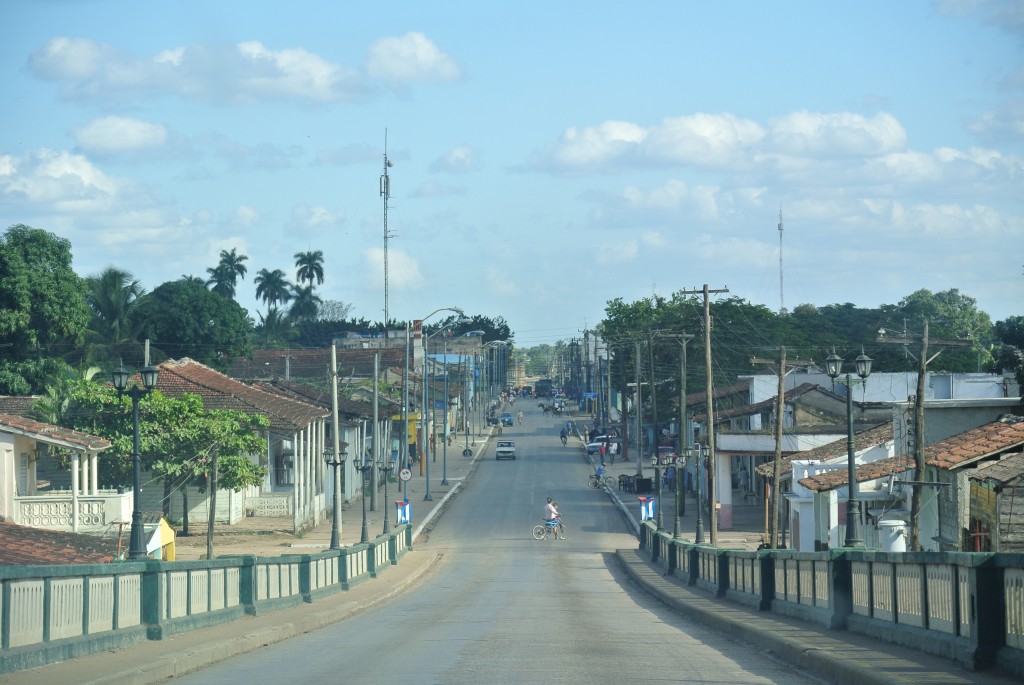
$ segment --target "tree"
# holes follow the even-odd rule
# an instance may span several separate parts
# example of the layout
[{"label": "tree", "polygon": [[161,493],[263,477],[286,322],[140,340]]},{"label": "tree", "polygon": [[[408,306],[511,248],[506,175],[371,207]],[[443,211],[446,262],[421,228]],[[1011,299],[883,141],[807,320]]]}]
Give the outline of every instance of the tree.
[{"label": "tree", "polygon": [[224,298],[208,290],[202,282],[179,280],[163,284],[139,300],[136,311],[142,334],[151,339],[159,351],[168,356],[178,358],[186,356],[213,367],[222,369],[230,358],[248,354],[250,350],[249,339],[253,329],[246,312],[238,303]]},{"label": "tree", "polygon": [[[1006,371],[1014,373],[1015,378],[1019,388],[1024,388],[1024,316],[1013,316],[1003,321],[996,322],[993,328],[996,337],[1002,343],[996,354],[996,358],[990,370],[997,373]],[[1024,405],[1024,397],[1021,404]]]},{"label": "tree", "polygon": [[289,316],[291,320],[295,322],[316,320],[320,305],[322,301],[314,292],[314,286],[310,285],[306,286],[300,286],[296,285],[293,290],[292,303],[289,309]]},{"label": "tree", "polygon": [[206,282],[208,286],[212,285],[212,290],[220,295],[233,300],[236,290],[237,279],[244,279],[247,269],[244,263],[248,259],[247,255],[239,255],[234,247],[229,251],[223,249],[220,253],[220,258],[217,266],[206,270],[212,278]]},{"label": "tree", "polygon": [[456,337],[471,331],[483,331],[482,340],[485,343],[497,340],[513,342],[514,335],[504,318],[499,316],[494,318],[481,315],[468,316],[458,315],[452,315],[434,325],[425,327],[424,334],[432,333],[438,330],[447,329],[451,330],[451,336]]},{"label": "tree", "polygon": [[3,358],[0,362],[0,394],[24,394],[43,390],[46,376],[57,368],[50,360],[75,353],[83,343],[90,314],[85,299],[86,284],[71,268],[72,259],[70,242],[45,231],[19,224],[9,228],[0,241],[0,347],[4,348]]},{"label": "tree", "polygon": [[296,277],[299,283],[305,282],[310,286],[322,284],[324,279],[323,264],[323,253],[319,250],[314,251],[300,252],[294,255],[297,270]]},{"label": "tree", "polygon": [[254,280],[256,284],[256,297],[263,300],[267,304],[269,309],[288,302],[292,297],[290,284],[287,280],[283,271],[279,269],[271,271],[267,269],[261,269]]},{"label": "tree", "polygon": [[265,316],[259,312],[260,320],[254,331],[254,338],[261,346],[269,348],[279,348],[290,344],[296,336],[296,332],[286,314],[275,307],[271,307]]},{"label": "tree", "polygon": [[340,322],[345,321],[349,316],[353,308],[352,304],[337,300],[323,300],[320,304],[317,316],[318,320]]},{"label": "tree", "polygon": [[970,372],[991,364],[992,356],[988,346],[993,337],[993,329],[990,317],[977,309],[975,298],[962,294],[956,289],[933,293],[925,288],[904,297],[896,306],[882,306],[885,328],[889,331],[915,333],[920,332],[924,320],[928,319],[930,337],[934,339],[971,339],[974,346],[948,349],[936,360],[941,369],[952,372]]},{"label": "tree", "polygon": [[86,278],[87,287],[86,300],[92,313],[86,339],[88,344],[88,359],[93,362],[122,361],[138,364],[142,358],[142,348],[138,340],[138,326],[132,315],[138,300],[145,292],[140,283],[130,272],[113,267],[109,267],[100,273]]}]

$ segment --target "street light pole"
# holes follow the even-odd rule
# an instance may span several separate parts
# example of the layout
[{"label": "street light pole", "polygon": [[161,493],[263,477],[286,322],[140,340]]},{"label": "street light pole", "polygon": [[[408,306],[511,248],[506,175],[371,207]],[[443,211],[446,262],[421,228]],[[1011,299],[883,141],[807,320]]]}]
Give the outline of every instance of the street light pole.
[{"label": "street light pole", "polygon": [[388,497],[387,490],[389,475],[394,467],[389,456],[384,456],[377,465],[383,479],[384,485],[384,511],[383,534],[387,535],[390,531],[389,509],[387,498]]},{"label": "street light pole", "polygon": [[366,488],[366,474],[373,468],[372,464],[367,463],[364,456],[362,461],[357,467],[361,474],[361,491],[362,513],[361,536],[360,540],[363,544],[369,541],[365,490]]},{"label": "street light pole", "polygon": [[336,457],[333,448],[329,446],[324,448],[323,457],[327,465],[333,467],[333,506],[332,525],[330,549],[340,549],[340,481],[338,475],[338,467],[345,464],[347,454],[344,449],[349,445],[341,441],[340,445],[341,453]]},{"label": "street light pole", "polygon": [[139,399],[151,393],[156,384],[159,370],[152,366],[146,366],[140,373],[144,387],[140,389],[136,384],[126,390],[130,373],[122,367],[112,373],[113,383],[119,396],[128,395],[132,402],[133,449],[132,457],[133,473],[133,506],[128,557],[132,560],[141,560],[147,558],[141,509],[141,457],[139,427]]},{"label": "street light pole", "polygon": [[[852,390],[855,381],[848,371],[845,375],[845,384],[847,388],[847,449],[848,493],[846,533],[844,547],[864,548],[864,541],[860,534],[859,525],[861,512],[856,475]],[[834,352],[826,358],[826,369],[829,376],[835,381],[840,375],[843,360]],[[856,371],[862,382],[870,374],[872,360],[862,352],[855,360]]]},{"label": "street light pole", "polygon": [[702,513],[703,509],[703,505],[701,497],[701,480],[703,465],[701,461],[703,454],[703,446],[699,444],[693,447],[695,459],[696,505],[695,538],[695,544],[704,544],[704,537],[703,518]]},{"label": "street light pole", "polygon": [[442,479],[441,484],[445,486],[449,485],[446,475],[446,463],[448,439],[449,427],[449,419],[450,409],[448,387],[448,378],[447,341],[445,341],[443,347],[444,384],[443,388],[444,404],[443,441],[442,450],[443,454],[442,469]]}]

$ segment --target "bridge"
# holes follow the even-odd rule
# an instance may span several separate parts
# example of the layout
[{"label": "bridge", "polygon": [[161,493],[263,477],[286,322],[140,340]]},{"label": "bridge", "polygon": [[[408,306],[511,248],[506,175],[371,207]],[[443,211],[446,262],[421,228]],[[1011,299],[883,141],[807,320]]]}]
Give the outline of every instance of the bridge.
[{"label": "bridge", "polygon": [[[521,457],[514,462],[494,460],[492,445],[479,441],[470,460],[461,456],[461,445],[433,464],[435,501],[422,502],[422,481],[410,489],[415,521],[359,544],[358,508],[347,510],[343,550],[293,549],[294,554],[259,554],[176,562],[126,562],[101,566],[0,567],[3,675],[4,682],[78,682],[118,682],[117,677],[133,672],[136,682],[156,682],[355,616],[408,588],[401,598],[445,592],[430,581],[473,589],[473,602],[458,594],[451,604],[479,602],[489,610],[458,615],[461,631],[478,622],[491,638],[491,659],[505,644],[492,636],[512,621],[506,614],[529,597],[543,597],[535,616],[520,618],[525,636],[544,631],[546,622],[567,622],[558,633],[580,632],[608,653],[607,663],[595,656],[594,682],[621,682],[673,659],[695,627],[677,628],[665,611],[691,616],[782,658],[789,665],[821,673],[834,682],[928,682],[928,673],[942,673],[943,682],[998,682],[1024,676],[1024,559],[1017,555],[929,553],[901,554],[854,550],[807,553],[730,549],[726,533],[717,548],[691,543],[692,511],[680,538],[654,520],[641,522],[636,497],[613,489],[590,491],[584,484],[592,465],[579,445],[560,446],[555,422],[526,407],[527,423],[505,431],[515,437]],[[528,533],[548,492],[560,500],[571,533],[568,541],[533,540]],[[605,625],[599,610],[604,603],[609,614],[631,617],[628,626]],[[713,658],[732,664],[741,645],[722,646]],[[573,639],[562,651],[562,667],[587,641]],[[668,625],[647,639],[647,621]],[[791,683],[792,675],[783,671],[765,678]],[[605,638],[621,629],[624,648]],[[637,597],[630,580],[655,602]],[[586,606],[587,625],[573,625]],[[517,594],[497,601],[514,583]],[[451,486],[440,488],[441,466]],[[565,594],[576,598],[560,611]],[[456,572],[473,580],[455,583]],[[444,633],[448,628],[437,623],[429,628]],[[602,598],[592,609],[587,596]]]}]

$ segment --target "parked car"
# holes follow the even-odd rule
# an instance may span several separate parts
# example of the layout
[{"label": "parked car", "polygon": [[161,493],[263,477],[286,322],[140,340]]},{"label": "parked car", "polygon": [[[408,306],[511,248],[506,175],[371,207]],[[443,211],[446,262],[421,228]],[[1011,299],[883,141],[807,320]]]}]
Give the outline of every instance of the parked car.
[{"label": "parked car", "polygon": [[587,443],[586,448],[588,454],[598,454],[602,445],[609,445],[613,443],[619,445],[619,452],[621,452],[621,448],[622,438],[615,436],[607,436],[601,435],[594,437]]},{"label": "parked car", "polygon": [[673,463],[678,459],[678,455],[676,452],[674,447],[668,446],[659,446],[658,451],[658,459],[660,464]]},{"label": "parked car", "polygon": [[503,426],[514,426],[514,418],[512,414],[508,412],[505,412],[500,415],[500,421]]}]

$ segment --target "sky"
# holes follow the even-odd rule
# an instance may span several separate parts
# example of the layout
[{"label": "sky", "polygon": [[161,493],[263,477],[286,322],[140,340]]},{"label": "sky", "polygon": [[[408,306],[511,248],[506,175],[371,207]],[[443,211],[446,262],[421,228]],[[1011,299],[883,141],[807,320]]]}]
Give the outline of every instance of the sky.
[{"label": "sky", "polygon": [[[352,304],[352,315],[374,321],[419,319],[444,306],[507,321],[519,347],[575,338],[602,320],[607,303],[708,287],[771,309],[851,303],[865,308],[894,303],[917,290],[961,290],[996,322],[1024,312],[1024,3],[1014,0],[721,2],[717,1],[392,2],[375,4],[334,2],[5,0],[0,5],[0,229],[24,223],[70,240],[77,274],[89,277],[112,265],[130,271],[148,290],[185,275],[207,278],[223,249],[249,256],[237,298],[257,322],[267,306],[256,299],[253,278],[264,267],[295,277],[295,253],[321,249],[326,273],[319,296]],[[380,190],[386,150],[390,188],[387,210]]]}]

